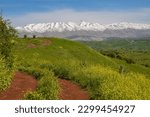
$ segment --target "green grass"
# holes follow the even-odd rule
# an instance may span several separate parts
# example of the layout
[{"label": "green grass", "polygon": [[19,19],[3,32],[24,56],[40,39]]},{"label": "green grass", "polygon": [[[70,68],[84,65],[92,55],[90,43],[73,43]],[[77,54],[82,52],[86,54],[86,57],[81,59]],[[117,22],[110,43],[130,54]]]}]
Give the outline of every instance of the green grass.
[{"label": "green grass", "polygon": [[[126,67],[127,67],[128,70],[131,70],[135,72],[143,73],[149,75],[150,75],[149,71],[150,67],[150,40],[148,39],[138,39],[140,40],[134,39],[109,39],[111,40],[95,41],[84,41],[80,42],[82,43],[89,46],[99,52],[107,56],[111,57],[111,59],[117,63],[122,65]],[[125,61],[130,64],[127,64],[123,61]],[[116,57],[117,59],[117,60],[115,59]],[[145,68],[146,67],[148,68]]]},{"label": "green grass", "polygon": [[0,57],[0,92],[4,90],[10,86],[12,78],[14,74],[14,69],[11,70],[7,68],[5,63],[1,56]]},{"label": "green grass", "polygon": [[[91,99],[150,99],[150,91],[149,87],[150,83],[150,78],[149,80],[150,73],[149,69],[140,65],[128,64],[126,62],[119,60],[110,58],[101,54],[98,52],[80,43],[63,39],[51,38],[41,38],[37,39],[16,39],[15,41],[16,45],[15,46],[14,53],[17,57],[16,64],[18,70],[23,71],[35,76],[39,82],[39,84],[36,91],[32,92],[28,92],[25,96],[25,99],[58,99],[59,88],[60,88],[58,84],[57,79],[58,78],[68,79],[79,84],[89,92]],[[43,40],[48,40],[52,43],[48,46],[43,46],[42,43]],[[123,66],[127,72],[119,73],[120,66]],[[33,48],[29,48],[27,44],[33,44],[36,46]]]},{"label": "green grass", "polygon": [[39,70],[35,70],[34,68],[34,74],[33,72],[31,73],[29,72],[33,70],[30,69],[29,71],[24,70],[27,72],[32,75],[33,75],[37,78],[38,78],[39,81],[37,89],[35,92],[30,92],[26,93],[24,98],[26,99],[39,100],[51,100],[58,99],[59,88],[58,85],[57,80],[53,73],[53,72],[42,69],[41,73]]},{"label": "green grass", "polygon": [[110,49],[118,50],[116,49],[122,49],[122,48],[126,50],[131,50],[138,51],[136,50],[140,51],[138,50],[143,51],[148,51],[146,50],[150,51],[150,43],[149,39],[107,39],[109,40],[97,41],[81,41],[81,43],[83,43],[97,50],[105,49],[109,50]]},{"label": "green grass", "polygon": [[138,64],[143,65],[150,68],[150,51],[127,51],[125,55],[126,55],[127,58],[131,58],[133,60]]},{"label": "green grass", "polygon": [[79,83],[88,88],[91,93],[91,98],[94,99],[108,99],[106,100],[115,99],[137,99],[150,99],[150,94],[147,93],[150,91],[149,87],[150,83],[149,79],[146,79],[144,75],[139,74],[130,72],[131,73],[122,74],[118,73],[118,71],[113,70],[109,67],[105,67],[97,65],[98,66],[91,66],[87,67],[76,73],[75,74],[77,79],[76,79]]}]

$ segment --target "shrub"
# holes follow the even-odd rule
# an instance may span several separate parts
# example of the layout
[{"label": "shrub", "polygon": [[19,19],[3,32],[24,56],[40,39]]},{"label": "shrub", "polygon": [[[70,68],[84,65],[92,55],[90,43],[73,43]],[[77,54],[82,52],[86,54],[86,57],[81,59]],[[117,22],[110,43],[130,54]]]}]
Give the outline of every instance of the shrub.
[{"label": "shrub", "polygon": [[27,38],[27,35],[24,35],[24,38]]},{"label": "shrub", "polygon": [[14,71],[14,60],[15,62],[14,58],[15,58],[13,55],[12,50],[14,43],[14,39],[16,36],[16,32],[12,26],[10,25],[10,21],[8,20],[4,20],[2,16],[0,16],[0,91],[4,90],[10,85],[11,81]]},{"label": "shrub", "polygon": [[13,59],[12,48],[14,40],[13,40],[16,36],[16,32],[14,28],[10,25],[10,21],[8,20],[4,20],[2,16],[0,16],[0,53],[3,58],[5,61],[6,66],[10,69],[13,67],[13,61],[14,63]]},{"label": "shrub", "polygon": [[142,64],[146,67],[150,67],[150,65],[148,64]]},{"label": "shrub", "polygon": [[33,35],[33,38],[36,38],[36,35]]},{"label": "shrub", "polygon": [[3,59],[1,57],[0,60],[0,91],[4,90],[10,85],[12,77],[14,72],[9,70],[5,65],[5,63]]},{"label": "shrub", "polygon": [[135,61],[134,60],[129,58],[125,58],[126,62],[129,64],[135,64]]}]

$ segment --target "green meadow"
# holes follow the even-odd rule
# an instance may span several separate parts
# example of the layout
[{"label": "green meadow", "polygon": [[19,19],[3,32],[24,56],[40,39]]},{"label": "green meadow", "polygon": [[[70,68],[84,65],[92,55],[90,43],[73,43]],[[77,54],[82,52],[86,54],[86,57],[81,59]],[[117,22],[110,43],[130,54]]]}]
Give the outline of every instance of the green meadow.
[{"label": "green meadow", "polygon": [[[96,99],[105,100],[129,100],[150,99],[150,68],[144,66],[139,63],[130,64],[123,60],[117,58],[113,58],[106,55],[101,54],[98,49],[94,49],[79,42],[71,41],[66,39],[50,38],[38,38],[34,39],[30,38],[24,39],[15,39],[13,51],[15,60],[14,66],[15,66],[13,71],[22,71],[35,76],[38,81],[38,85],[37,90],[33,92],[29,92],[25,94],[24,99],[46,99],[46,100],[50,99],[54,100],[55,99],[59,99],[58,96],[60,89],[57,78],[60,78],[70,80],[79,84],[80,86],[88,91],[91,99],[98,100]],[[10,85],[13,73],[6,69],[4,69],[3,62],[0,58],[0,90],[4,90]]]},{"label": "green meadow", "polygon": [[116,58],[127,62],[128,63],[132,63],[142,65],[150,68],[150,40],[148,39],[109,39],[111,40],[107,39],[109,40],[97,41],[82,41],[80,42],[94,49],[104,55],[112,58]]}]

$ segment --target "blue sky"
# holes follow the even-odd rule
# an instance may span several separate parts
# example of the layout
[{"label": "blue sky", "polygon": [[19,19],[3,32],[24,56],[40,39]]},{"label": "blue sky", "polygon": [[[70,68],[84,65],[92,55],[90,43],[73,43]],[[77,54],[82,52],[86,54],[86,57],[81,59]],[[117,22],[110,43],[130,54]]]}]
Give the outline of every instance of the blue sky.
[{"label": "blue sky", "polygon": [[[149,17],[150,11],[150,0],[0,0],[0,7],[3,11],[4,16],[5,16],[13,21],[12,22],[15,26],[18,25],[24,25],[27,23],[49,22],[54,21],[69,21],[67,20],[75,21],[86,20],[91,22],[91,21],[95,22],[96,21],[102,23],[109,23],[126,21],[130,22],[149,23],[150,23],[150,15]],[[111,20],[109,16],[109,14],[112,18],[112,22]],[[41,15],[44,18],[40,18]],[[102,19],[98,18],[101,17]],[[90,16],[87,15],[89,14]],[[116,17],[116,22],[115,20]]]}]

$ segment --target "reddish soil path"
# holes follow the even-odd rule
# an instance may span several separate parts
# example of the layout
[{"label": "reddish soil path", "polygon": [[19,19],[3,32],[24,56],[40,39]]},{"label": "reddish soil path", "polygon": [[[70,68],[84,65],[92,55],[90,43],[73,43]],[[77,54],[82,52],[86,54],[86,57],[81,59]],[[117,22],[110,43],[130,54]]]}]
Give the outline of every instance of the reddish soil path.
[{"label": "reddish soil path", "polygon": [[42,44],[35,45],[37,44],[29,43],[25,46],[28,48],[36,48],[42,46],[48,46],[52,44],[52,41],[50,40],[44,40],[40,43]]},{"label": "reddish soil path", "polygon": [[[29,91],[35,91],[38,84],[38,82],[33,76],[29,75],[28,75],[25,73],[20,72],[16,72],[12,81],[12,83],[9,88],[4,91],[0,93],[0,100],[18,100],[23,99],[24,94]],[[73,83],[70,81],[62,79],[59,79],[58,82],[60,86],[61,90],[60,91],[60,96],[59,94],[60,99],[65,100],[89,100],[89,96],[87,92],[88,91],[82,90],[80,86],[74,83]]]},{"label": "reddish soil path", "polygon": [[36,90],[37,84],[38,84],[36,79],[33,77],[24,73],[20,72],[16,72],[16,74],[14,76],[11,86],[7,89],[6,90],[6,91],[1,92],[0,95],[0,100],[18,100],[23,98],[24,94],[28,91],[32,91]]},{"label": "reddish soil path", "polygon": [[89,100],[89,96],[87,92],[88,91],[86,91],[82,89],[81,88],[80,86],[74,83],[73,83],[70,81],[62,79],[60,79],[58,80],[61,90],[60,89],[60,94],[59,98],[63,100]]}]

